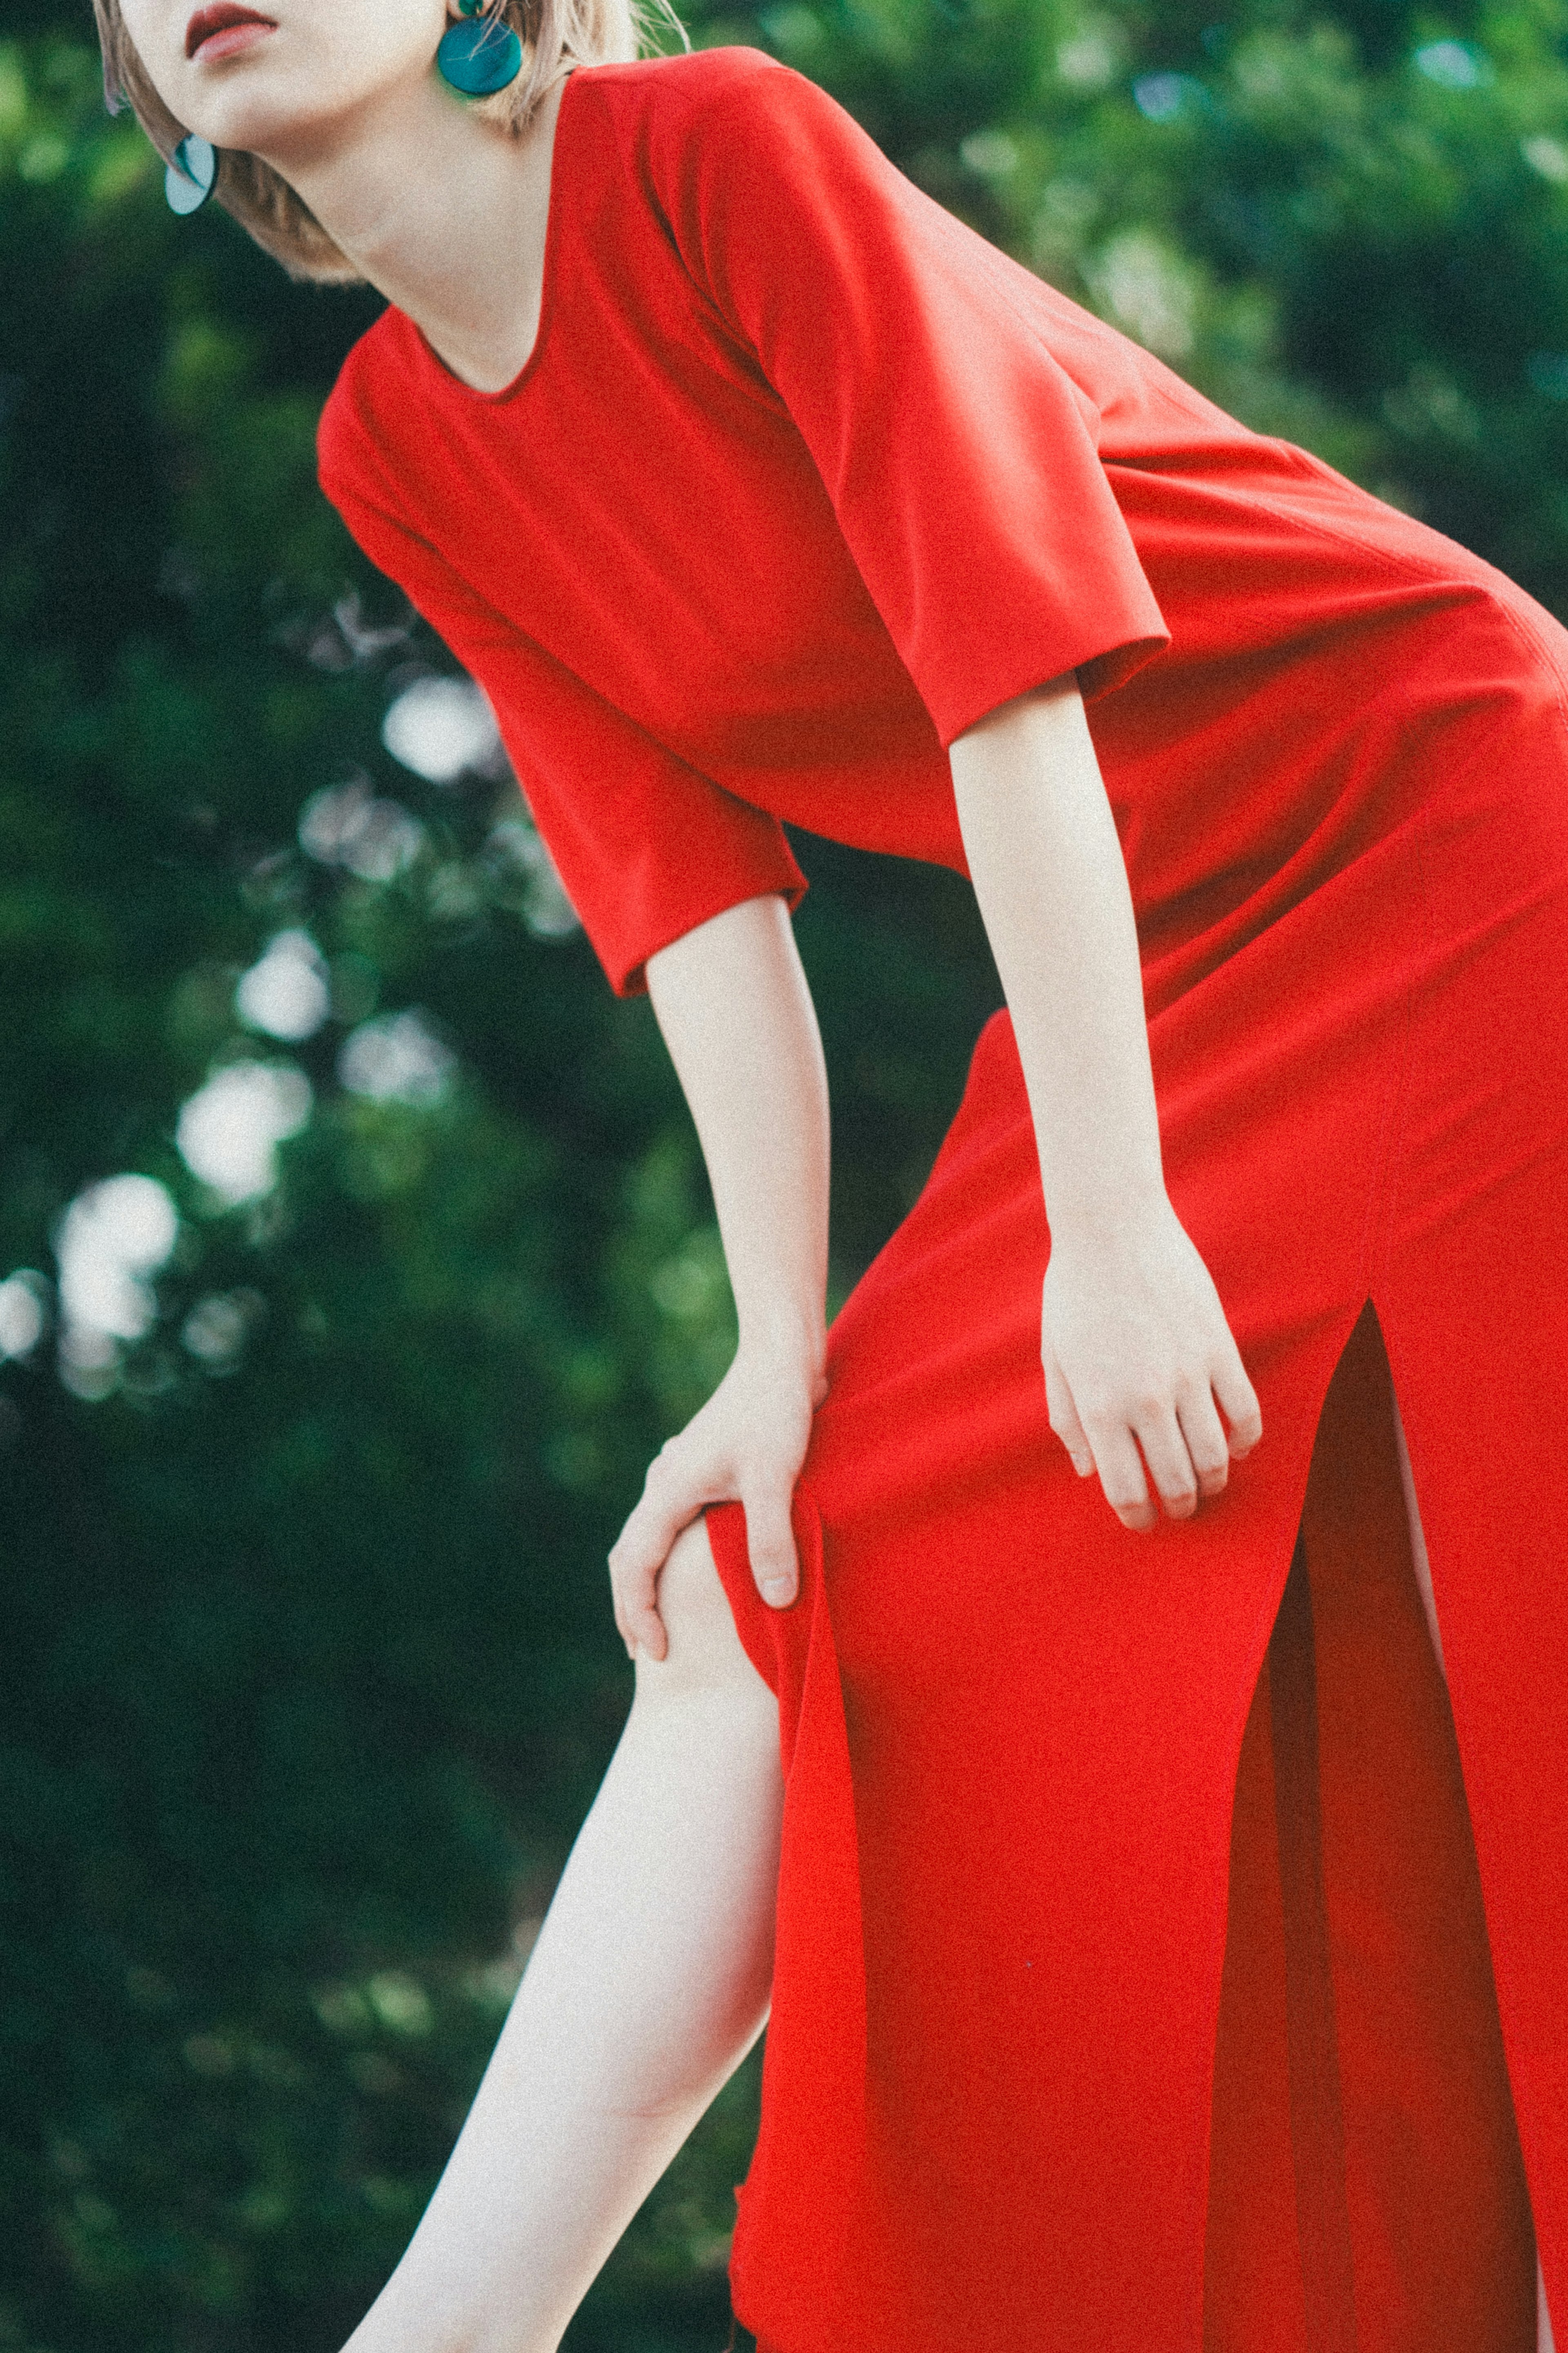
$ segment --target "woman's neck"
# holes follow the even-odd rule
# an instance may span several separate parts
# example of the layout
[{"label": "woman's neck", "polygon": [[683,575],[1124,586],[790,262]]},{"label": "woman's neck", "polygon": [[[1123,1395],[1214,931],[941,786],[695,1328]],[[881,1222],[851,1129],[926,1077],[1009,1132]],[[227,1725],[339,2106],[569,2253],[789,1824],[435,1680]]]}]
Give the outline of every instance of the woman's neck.
[{"label": "woman's neck", "polygon": [[555,128],[564,81],[551,88],[524,132],[517,137],[468,110],[433,77],[383,105],[374,121],[300,152],[268,156],[365,279],[415,322],[443,362],[464,381],[482,391],[500,390],[517,375],[530,355],[539,327]]}]

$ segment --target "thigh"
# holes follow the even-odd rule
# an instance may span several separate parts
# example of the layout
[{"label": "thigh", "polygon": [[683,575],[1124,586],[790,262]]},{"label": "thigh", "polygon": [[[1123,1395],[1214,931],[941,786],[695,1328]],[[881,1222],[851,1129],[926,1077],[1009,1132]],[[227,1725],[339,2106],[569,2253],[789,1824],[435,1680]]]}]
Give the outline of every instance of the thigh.
[{"label": "thigh", "polygon": [[775,1697],[742,1645],[725,1589],[718,1572],[705,1519],[699,1519],[679,1533],[660,1573],[656,1598],[669,1643],[665,1660],[658,1662],[638,1654],[637,1689],[639,1703],[702,1693],[725,1692],[776,1716]]},{"label": "thigh", "polygon": [[1394,1403],[1394,1438],[1415,1577],[1436,1659],[1446,1683],[1447,1678],[1428,1552],[1420,1516],[1406,1438],[1395,1397]]}]

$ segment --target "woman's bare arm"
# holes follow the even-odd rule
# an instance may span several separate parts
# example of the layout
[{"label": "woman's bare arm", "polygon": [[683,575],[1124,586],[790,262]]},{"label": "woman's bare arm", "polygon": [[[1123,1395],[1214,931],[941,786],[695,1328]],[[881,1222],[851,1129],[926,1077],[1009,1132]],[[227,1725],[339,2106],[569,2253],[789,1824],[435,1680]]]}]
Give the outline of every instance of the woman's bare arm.
[{"label": "woman's bare arm", "polygon": [[1229,1457],[1247,1453],[1262,1431],[1258,1407],[1206,1269],[1172,1211],[1164,1188],[1134,919],[1125,867],[1075,679],[1068,678],[1001,707],[952,745],[954,789],[966,856],[1014,1023],[1035,1125],[1052,1250],[1045,1290],[1042,1345],[1051,1422],[1082,1475],[1094,1469],[1124,1525],[1147,1530],[1160,1518],[1143,1467],[1172,1516],[1185,1516],[1225,1484]]},{"label": "woman's bare arm", "polygon": [[752,1572],[765,1600],[781,1608],[794,1599],[798,1577],[789,1506],[824,1378],[829,1143],[826,1081],[816,1018],[784,900],[773,895],[738,904],[648,959],[649,994],[700,1133],[740,1322],[737,1356],[712,1398],[654,1460],[644,1493],[610,1556],[617,1625],[629,1649],[662,1658],[664,1637],[655,1599],[658,1571],[678,1533],[710,1502],[739,1499],[745,1506]]}]

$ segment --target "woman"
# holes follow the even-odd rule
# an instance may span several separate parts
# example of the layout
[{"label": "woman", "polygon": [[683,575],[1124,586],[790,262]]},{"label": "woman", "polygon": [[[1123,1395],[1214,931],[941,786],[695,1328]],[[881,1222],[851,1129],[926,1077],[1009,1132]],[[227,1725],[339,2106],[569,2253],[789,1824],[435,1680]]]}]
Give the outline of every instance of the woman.
[{"label": "woman", "polygon": [[[109,69],[167,157],[187,130],[220,151],[219,196],[296,271],[370,280],[394,304],[349,360],[321,426],[322,481],[357,536],[488,688],[538,820],[615,985],[648,987],[702,1138],[740,1315],[739,1353],[709,1406],[663,1451],[611,1559],[617,1622],[638,1665],[634,1709],[447,2174],[354,2353],[552,2348],[613,2239],[773,2007],[760,2139],[736,2237],[736,2311],[767,2353],[952,2353],[960,2347],[1525,2351],[1568,2296],[1568,2042],[1560,1995],[1568,1840],[1558,1700],[1568,1683],[1561,1451],[1546,1404],[1567,1345],[1568,797],[1563,631],[1500,575],[1283,444],[1255,437],[940,212],[810,84],[745,50],[638,63],[620,0],[461,0],[268,1],[97,0]],[[824,1338],[827,1126],[821,1053],[786,915],[801,886],[778,819],[970,871],[1006,993],[925,1195]]]}]

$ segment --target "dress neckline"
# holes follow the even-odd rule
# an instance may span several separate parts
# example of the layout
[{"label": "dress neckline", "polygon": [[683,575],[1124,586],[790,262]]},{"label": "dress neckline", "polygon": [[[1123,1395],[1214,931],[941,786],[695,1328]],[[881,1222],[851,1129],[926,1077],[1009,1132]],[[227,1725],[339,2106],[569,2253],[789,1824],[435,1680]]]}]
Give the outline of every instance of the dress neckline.
[{"label": "dress neckline", "polygon": [[564,79],[552,137],[542,274],[540,313],[532,343],[518,372],[503,386],[489,391],[468,383],[441,357],[417,323],[405,314],[419,351],[451,396],[487,406],[505,402],[522,391],[541,363],[550,328],[558,278],[557,249],[561,236],[561,193],[563,132],[576,81],[592,69],[578,65]]}]

